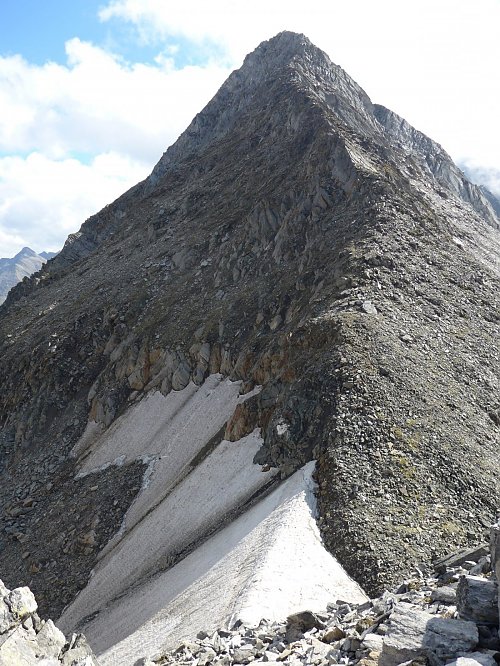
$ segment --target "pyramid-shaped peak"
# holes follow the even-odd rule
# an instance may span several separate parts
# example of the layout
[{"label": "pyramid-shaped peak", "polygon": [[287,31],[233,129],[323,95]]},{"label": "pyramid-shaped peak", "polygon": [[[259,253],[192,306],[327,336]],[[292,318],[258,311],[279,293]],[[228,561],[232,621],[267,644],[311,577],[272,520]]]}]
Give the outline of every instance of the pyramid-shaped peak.
[{"label": "pyramid-shaped peak", "polygon": [[[333,112],[347,124],[364,132],[374,130],[375,126],[370,100],[364,91],[340,67],[332,62],[326,53],[316,46],[303,34],[288,31],[284,31],[263,42],[252,52],[246,56],[241,67],[233,71],[214,97],[196,117],[174,145],[170,147],[157,164],[147,181],[147,192],[167,170],[180,159],[197,154],[211,142],[220,139],[235,127],[239,127],[243,117],[258,117],[262,111],[261,106],[272,102],[276,109],[287,106],[294,97],[296,104],[304,102],[304,91],[309,99],[322,104],[325,114]],[[273,118],[279,123],[279,112]],[[249,116],[245,115],[251,107],[253,111]]]}]

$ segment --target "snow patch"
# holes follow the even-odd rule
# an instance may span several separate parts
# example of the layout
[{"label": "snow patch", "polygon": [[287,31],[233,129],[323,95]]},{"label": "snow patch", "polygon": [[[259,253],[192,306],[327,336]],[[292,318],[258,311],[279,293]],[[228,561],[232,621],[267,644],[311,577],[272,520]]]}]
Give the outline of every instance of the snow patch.
[{"label": "snow patch", "polygon": [[80,479],[90,474],[104,471],[112,466],[119,467],[123,466],[126,460],[126,455],[121,455],[111,461],[103,463],[101,466],[88,471],[84,470],[78,472],[75,476],[75,480]]},{"label": "snow patch", "polygon": [[[252,462],[263,441],[258,429],[235,443],[222,439],[224,427],[237,405],[259,392],[260,386],[245,395],[239,395],[240,384],[214,374],[200,387],[191,384],[182,391],[168,394],[152,393],[126,411],[108,430],[91,424],[73,453],[80,456],[80,476],[113,465],[140,459],[148,465],[141,488],[120,529],[101,552],[89,582],[63,614],[59,623],[65,633],[83,629],[95,651],[102,653],[103,666],[134,664],[140,656],[152,656],[184,639],[194,637],[200,629],[211,631],[240,619],[249,624],[257,624],[263,616],[280,620],[291,612],[305,609],[322,610],[330,600],[365,601],[365,594],[323,546],[315,519],[313,462],[276,487],[278,470],[264,470]],[[286,434],[287,422],[277,424]]]},{"label": "snow patch", "polygon": [[280,420],[276,425],[276,429],[278,436],[282,436],[288,432],[289,428],[288,424],[285,420]]},{"label": "snow patch", "polygon": [[[169,566],[184,553],[239,512],[254,495],[274,477],[276,470],[261,472],[261,467],[251,462],[263,443],[257,430],[237,442],[224,441],[166,494],[156,494],[156,504],[131,527],[127,524],[102,552],[92,578],[63,615],[61,622],[69,629],[74,627],[87,615],[102,609],[133,585]],[[140,494],[149,492],[150,486]]]},{"label": "snow patch", "polygon": [[322,611],[328,602],[341,598],[354,603],[367,601],[366,595],[324,548],[314,516],[315,512],[314,485],[312,478],[314,463],[310,463],[290,477],[271,493],[169,570],[159,574],[112,602],[105,611],[83,626],[83,630],[104,666],[131,665],[142,656],[154,657],[164,650],[175,647],[183,640],[192,638],[202,629],[209,632],[224,626],[229,627],[238,619],[250,625],[257,625],[262,617],[278,620],[293,612],[306,609]]}]

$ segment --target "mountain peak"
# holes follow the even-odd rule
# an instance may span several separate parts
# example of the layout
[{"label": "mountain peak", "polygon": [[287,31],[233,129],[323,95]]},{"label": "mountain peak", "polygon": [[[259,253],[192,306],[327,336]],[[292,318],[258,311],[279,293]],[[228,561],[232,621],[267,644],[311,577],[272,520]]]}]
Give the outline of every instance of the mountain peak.
[{"label": "mountain peak", "polygon": [[10,289],[24,278],[30,276],[41,268],[46,259],[25,245],[13,258],[4,258],[0,259],[0,305],[4,302]]},{"label": "mountain peak", "polygon": [[287,31],[283,31],[271,38],[260,43],[253,52],[249,53],[245,58],[243,66],[247,63],[257,60],[264,60],[271,61],[276,65],[281,65],[286,62],[295,57],[304,55],[307,53],[313,52],[322,57],[327,57],[318,47],[314,46],[310,40],[303,34]]},{"label": "mountain peak", "polygon": [[327,54],[311,42],[305,35],[288,31],[284,31],[259,44],[255,50],[247,55],[240,69],[233,73],[228,81],[232,78],[249,83],[259,80],[261,82],[270,77],[274,77],[278,72],[287,73],[294,71],[303,74],[308,71],[319,80],[326,75],[327,80],[344,71],[331,61]]},{"label": "mountain peak", "polygon": [[208,104],[194,119],[177,141],[165,152],[148,179],[146,191],[150,190],[166,172],[187,156],[194,156],[215,140],[219,140],[242,121],[243,115],[259,113],[258,109],[267,99],[269,104],[293,104],[292,99],[298,104],[299,97],[304,101],[304,93],[312,100],[334,108],[337,115],[347,124],[375,126],[371,102],[364,90],[339,67],[332,62],[326,53],[316,46],[303,34],[285,31],[262,43],[244,59],[242,66],[231,74]]},{"label": "mountain peak", "polygon": [[318,50],[312,43],[304,33],[297,33],[293,31],[289,31],[285,30],[278,33],[272,37],[260,43],[253,52],[264,51],[269,48],[278,48],[284,51],[295,52],[302,50],[305,46],[314,48]]},{"label": "mountain peak", "polygon": [[[84,629],[105,663],[136,664],[143,646],[154,656],[167,641],[190,640],[195,633],[230,626],[266,594],[266,608],[286,619],[315,582],[328,599],[345,599],[346,585],[322,566],[328,555],[316,549],[322,544],[371,595],[450,547],[470,547],[500,505],[498,453],[500,410],[497,394],[500,233],[480,212],[487,204],[439,146],[370,100],[349,76],[300,35],[282,33],[254,50],[164,156],[152,176],[91,217],[47,269],[15,287],[0,312],[0,499],[9,529],[0,529],[0,566],[5,580],[31,582],[42,600],[41,612],[59,616],[66,632]],[[321,532],[310,530],[312,515],[317,515]],[[16,535],[22,525],[24,559]],[[282,561],[279,571],[261,564]]]},{"label": "mountain peak", "polygon": [[16,258],[26,257],[37,256],[37,253],[33,250],[27,246],[24,246],[15,257]]}]

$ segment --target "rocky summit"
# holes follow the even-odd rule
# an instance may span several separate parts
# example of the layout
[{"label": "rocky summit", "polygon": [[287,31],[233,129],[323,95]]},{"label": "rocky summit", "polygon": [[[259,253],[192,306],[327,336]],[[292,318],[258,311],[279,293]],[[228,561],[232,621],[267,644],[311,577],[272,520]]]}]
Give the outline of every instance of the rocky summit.
[{"label": "rocky summit", "polygon": [[[40,614],[54,616],[65,633],[83,630],[102,664],[134,664],[139,657],[158,655],[183,640],[240,620],[248,627],[264,617],[276,623],[307,606],[314,613],[336,598],[360,606],[422,564],[482,541],[500,506],[499,428],[500,204],[491,193],[470,183],[443,149],[390,110],[373,103],[354,81],[302,35],[284,32],[257,47],[161,158],[149,177],[92,217],[40,271],[11,290],[0,310],[0,575],[10,589],[29,585],[37,596]],[[397,622],[406,626],[409,611],[402,598]]]}]

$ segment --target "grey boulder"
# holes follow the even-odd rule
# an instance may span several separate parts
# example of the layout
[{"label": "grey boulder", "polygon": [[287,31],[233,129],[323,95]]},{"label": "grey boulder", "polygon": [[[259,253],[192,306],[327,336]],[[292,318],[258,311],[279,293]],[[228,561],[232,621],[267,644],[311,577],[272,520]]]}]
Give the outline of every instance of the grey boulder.
[{"label": "grey boulder", "polygon": [[379,662],[380,666],[397,666],[403,662],[410,661],[422,656],[428,659],[429,663],[437,665],[445,663],[456,658],[460,655],[469,652],[475,648],[479,639],[478,630],[475,624],[469,621],[450,619],[435,616],[407,603],[398,603],[391,615],[388,632],[384,640],[383,647]]},{"label": "grey boulder", "polygon": [[467,575],[460,578],[457,589],[457,609],[461,618],[467,620],[471,620],[479,624],[485,624],[491,626],[498,626],[499,622],[498,607],[498,585],[492,580],[476,576]]}]

